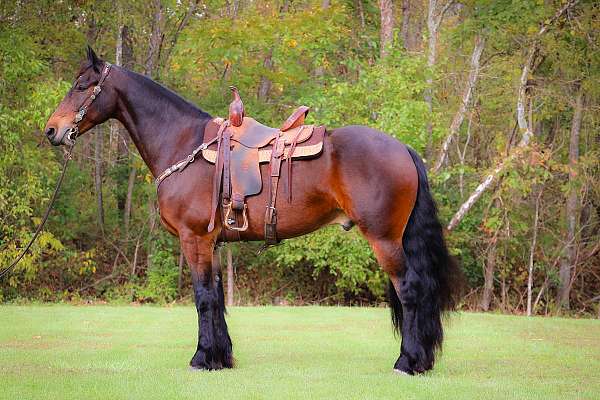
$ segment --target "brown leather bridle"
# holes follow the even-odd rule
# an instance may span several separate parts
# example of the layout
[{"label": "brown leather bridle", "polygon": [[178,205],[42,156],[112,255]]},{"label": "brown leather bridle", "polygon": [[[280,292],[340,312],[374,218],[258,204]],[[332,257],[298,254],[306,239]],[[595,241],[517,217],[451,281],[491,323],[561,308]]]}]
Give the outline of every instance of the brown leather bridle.
[{"label": "brown leather bridle", "polygon": [[86,115],[90,106],[100,93],[102,90],[102,85],[107,78],[111,70],[112,64],[106,62],[104,67],[100,78],[97,84],[94,88],[92,94],[83,102],[74,118],[73,122],[74,126],[68,131],[63,139],[63,143],[66,145],[73,146],[77,137],[79,133],[79,125]]}]

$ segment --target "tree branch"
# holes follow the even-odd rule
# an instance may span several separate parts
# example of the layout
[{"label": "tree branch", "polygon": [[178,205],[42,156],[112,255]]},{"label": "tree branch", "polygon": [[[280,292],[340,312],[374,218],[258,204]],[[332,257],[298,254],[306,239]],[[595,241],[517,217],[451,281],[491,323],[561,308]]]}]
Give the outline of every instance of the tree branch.
[{"label": "tree branch", "polygon": [[170,45],[165,56],[163,60],[163,64],[166,65],[168,62],[172,53],[172,52],[176,45],[180,34],[187,25],[191,17],[196,10],[199,2],[199,0],[191,0],[187,11],[183,18],[179,22],[171,38]]},{"label": "tree branch", "polygon": [[454,229],[460,222],[485,191],[498,177],[513,160],[519,158],[525,149],[529,144],[533,133],[526,119],[525,101],[526,89],[529,74],[534,71],[534,61],[538,50],[539,40],[542,35],[547,32],[548,28],[555,22],[570,8],[579,2],[576,0],[571,0],[557,11],[553,17],[546,23],[544,23],[534,38],[534,42],[529,50],[527,58],[522,70],[519,86],[517,100],[517,114],[518,124],[522,134],[522,137],[519,143],[506,159],[489,174],[485,178],[462,205],[452,218],[447,227],[448,231]]},{"label": "tree branch", "polygon": [[439,27],[445,15],[449,9],[456,1],[454,0],[449,0],[444,6],[436,18],[436,32]]},{"label": "tree branch", "polygon": [[447,156],[450,145],[454,137],[457,133],[461,126],[468,106],[471,101],[472,96],[479,74],[481,54],[485,45],[485,40],[481,35],[477,35],[475,44],[471,58],[471,66],[469,75],[462,97],[462,101],[454,117],[450,127],[450,131],[443,144],[437,161],[433,169],[434,174],[438,172],[442,166]]}]

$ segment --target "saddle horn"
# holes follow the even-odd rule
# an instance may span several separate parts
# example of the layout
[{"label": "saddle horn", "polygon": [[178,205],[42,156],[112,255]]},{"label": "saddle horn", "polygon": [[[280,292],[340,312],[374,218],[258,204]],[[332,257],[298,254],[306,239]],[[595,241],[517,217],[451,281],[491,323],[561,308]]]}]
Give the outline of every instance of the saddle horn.
[{"label": "saddle horn", "polygon": [[229,107],[229,120],[232,125],[237,127],[241,126],[243,121],[244,115],[244,106],[239,93],[238,89],[234,86],[230,86],[233,95],[233,99]]}]

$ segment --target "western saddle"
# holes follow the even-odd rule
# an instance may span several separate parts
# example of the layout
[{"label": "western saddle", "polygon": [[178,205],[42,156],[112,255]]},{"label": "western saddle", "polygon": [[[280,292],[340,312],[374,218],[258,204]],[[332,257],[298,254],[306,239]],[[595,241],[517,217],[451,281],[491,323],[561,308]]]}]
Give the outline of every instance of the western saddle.
[{"label": "western saddle", "polygon": [[[276,227],[277,219],[276,200],[282,162],[287,161],[287,201],[292,202],[292,160],[319,156],[322,152],[325,127],[303,124],[310,108],[302,106],[295,110],[279,129],[266,126],[251,118],[245,116],[243,103],[236,88],[231,86],[234,98],[230,105],[228,119],[216,118],[209,122],[205,130],[204,143],[199,149],[204,159],[215,165],[210,221],[208,231],[214,230],[216,215],[220,205],[223,224],[222,239],[226,240],[248,229],[248,208],[246,202],[247,197],[259,194],[263,189],[260,163],[269,163],[269,178],[267,182],[269,194],[265,214],[264,236],[267,246],[278,243]],[[196,150],[191,156],[195,157]]]}]

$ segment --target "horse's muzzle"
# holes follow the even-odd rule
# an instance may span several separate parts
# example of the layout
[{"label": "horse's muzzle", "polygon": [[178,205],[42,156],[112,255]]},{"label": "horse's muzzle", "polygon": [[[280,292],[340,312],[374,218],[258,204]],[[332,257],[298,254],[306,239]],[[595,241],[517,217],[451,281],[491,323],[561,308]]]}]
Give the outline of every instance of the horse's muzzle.
[{"label": "horse's muzzle", "polygon": [[46,129],[45,134],[52,145],[56,146],[65,145],[69,145],[69,146],[74,144],[74,140],[77,134],[77,131],[75,127],[64,127],[58,131],[54,128],[50,127],[51,128]]}]

